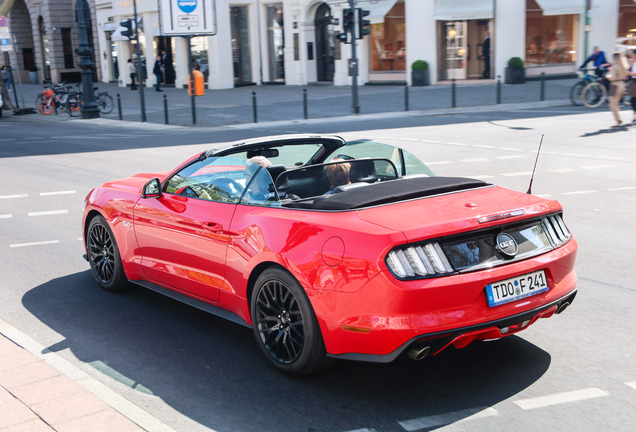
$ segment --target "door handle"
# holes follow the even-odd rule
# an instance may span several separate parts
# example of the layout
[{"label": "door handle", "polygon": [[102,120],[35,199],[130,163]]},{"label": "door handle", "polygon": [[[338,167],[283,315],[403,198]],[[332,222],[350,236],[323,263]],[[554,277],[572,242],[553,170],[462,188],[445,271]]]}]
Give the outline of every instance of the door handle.
[{"label": "door handle", "polygon": [[223,228],[222,224],[212,222],[208,222],[203,225],[205,229],[215,232],[219,232],[223,231]]}]

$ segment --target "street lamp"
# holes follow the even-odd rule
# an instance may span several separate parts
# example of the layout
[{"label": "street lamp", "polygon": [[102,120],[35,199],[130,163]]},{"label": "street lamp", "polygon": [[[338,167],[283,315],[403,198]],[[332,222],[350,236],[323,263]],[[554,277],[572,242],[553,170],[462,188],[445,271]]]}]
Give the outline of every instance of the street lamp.
[{"label": "street lamp", "polygon": [[100,118],[100,113],[96,103],[92,73],[93,63],[90,56],[93,52],[93,48],[88,43],[86,24],[86,20],[84,4],[84,0],[76,0],[76,9],[79,34],[79,47],[75,51],[80,57],[79,65],[82,69],[81,73],[82,81],[82,104],[81,113],[83,119]]}]

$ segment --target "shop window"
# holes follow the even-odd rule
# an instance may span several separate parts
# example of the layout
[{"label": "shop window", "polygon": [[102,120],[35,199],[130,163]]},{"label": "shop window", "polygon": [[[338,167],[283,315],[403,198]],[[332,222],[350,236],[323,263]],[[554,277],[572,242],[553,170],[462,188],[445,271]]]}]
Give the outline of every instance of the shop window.
[{"label": "shop window", "polygon": [[[384,17],[376,17],[372,20],[370,37],[371,47],[371,71],[406,71],[406,56],[405,33],[406,30],[404,1],[398,1],[395,4]],[[382,21],[374,23],[375,20]]]},{"label": "shop window", "polygon": [[632,0],[620,0],[618,25],[617,46],[620,50],[630,49],[636,49],[636,3]]},{"label": "shop window", "polygon": [[251,60],[249,40],[248,7],[230,7],[231,33],[231,38],[233,62],[233,69],[235,85],[250,84],[252,80]]},{"label": "shop window", "polygon": [[73,52],[71,36],[71,28],[61,28],[62,42],[63,51],[64,67],[69,69],[74,67],[73,56]]},{"label": "shop window", "polygon": [[560,15],[544,16],[542,10],[535,0],[526,0],[526,57],[525,62],[527,66],[570,63],[576,62],[576,32],[578,21],[578,15]]}]

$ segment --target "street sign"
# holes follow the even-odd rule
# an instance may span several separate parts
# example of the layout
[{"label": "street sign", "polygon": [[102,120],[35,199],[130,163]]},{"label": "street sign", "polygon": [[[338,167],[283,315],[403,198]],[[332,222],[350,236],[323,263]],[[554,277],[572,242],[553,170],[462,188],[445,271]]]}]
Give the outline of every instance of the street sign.
[{"label": "street sign", "polygon": [[9,26],[8,25],[8,21],[6,17],[2,16],[0,16],[0,28]]},{"label": "street sign", "polygon": [[0,41],[0,51],[12,51],[12,46],[10,38],[1,38]]},{"label": "street sign", "polygon": [[160,14],[161,34],[173,36],[178,35],[184,36],[211,35],[215,35],[217,31],[216,14],[216,0],[160,0]]}]

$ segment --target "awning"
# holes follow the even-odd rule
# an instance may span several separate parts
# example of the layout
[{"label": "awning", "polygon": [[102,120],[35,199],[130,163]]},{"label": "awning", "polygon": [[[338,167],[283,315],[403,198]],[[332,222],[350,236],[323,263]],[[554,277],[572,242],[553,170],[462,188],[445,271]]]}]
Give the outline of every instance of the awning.
[{"label": "awning", "polygon": [[369,20],[371,24],[379,24],[384,22],[384,19],[387,14],[393,7],[398,0],[370,0],[368,1],[359,1],[357,6],[364,10],[368,10],[370,14],[363,18]]},{"label": "awning", "polygon": [[580,14],[585,12],[585,2],[580,0],[536,0],[538,4],[543,11],[543,16],[574,14]]},{"label": "awning", "polygon": [[435,20],[456,21],[474,19],[490,19],[494,18],[493,5],[494,0],[436,0],[435,5]]}]

